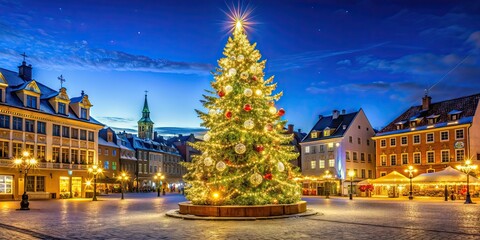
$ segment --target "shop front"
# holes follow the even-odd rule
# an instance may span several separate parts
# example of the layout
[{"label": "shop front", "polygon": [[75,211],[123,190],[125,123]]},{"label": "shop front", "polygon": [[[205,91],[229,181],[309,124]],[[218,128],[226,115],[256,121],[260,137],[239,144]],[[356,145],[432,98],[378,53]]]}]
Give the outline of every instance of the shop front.
[{"label": "shop front", "polygon": [[13,187],[13,175],[1,175],[0,173],[0,200],[13,200],[14,198],[13,192],[14,194]]},{"label": "shop front", "polygon": [[61,176],[60,179],[60,189],[59,194],[60,192],[60,198],[77,198],[82,197],[82,177],[73,177]]}]

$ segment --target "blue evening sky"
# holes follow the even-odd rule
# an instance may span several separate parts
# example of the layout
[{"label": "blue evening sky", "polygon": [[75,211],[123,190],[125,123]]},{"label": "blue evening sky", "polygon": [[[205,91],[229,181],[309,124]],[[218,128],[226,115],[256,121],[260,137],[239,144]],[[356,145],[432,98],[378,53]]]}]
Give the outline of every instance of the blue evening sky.
[{"label": "blue evening sky", "polygon": [[[267,64],[266,75],[274,75],[279,88],[284,94],[278,105],[286,110],[285,118],[297,128],[307,131],[313,126],[319,114],[328,115],[333,109],[353,111],[363,108],[374,127],[381,128],[410,106],[419,104],[427,87],[434,102],[480,92],[480,1],[325,1],[303,0],[253,1],[241,3],[254,9],[252,18],[256,25],[248,31],[249,39],[255,42]],[[27,62],[33,65],[35,79],[55,89],[61,88],[57,77],[63,74],[70,97],[78,96],[83,89],[93,103],[92,116],[109,126],[136,130],[136,122],[141,116],[145,90],[149,90],[148,97],[152,121],[166,133],[186,133],[199,127],[200,121],[193,110],[202,108],[199,101],[212,80],[211,72],[222,54],[228,35],[225,24],[227,7],[238,2],[184,0],[134,1],[124,0],[60,1],[0,0],[0,67],[15,70],[21,62],[20,53],[27,52]]]}]

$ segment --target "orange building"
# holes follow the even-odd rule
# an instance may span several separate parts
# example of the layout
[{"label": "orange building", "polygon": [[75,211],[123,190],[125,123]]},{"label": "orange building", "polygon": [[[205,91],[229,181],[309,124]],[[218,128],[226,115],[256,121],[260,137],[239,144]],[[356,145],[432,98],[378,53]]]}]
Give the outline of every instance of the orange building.
[{"label": "orange building", "polygon": [[378,178],[394,171],[403,173],[407,166],[412,165],[418,170],[418,174],[439,171],[449,166],[454,167],[469,157],[475,165],[479,163],[480,147],[480,113],[479,106],[480,94],[468,96],[435,103],[431,103],[431,97],[426,95],[422,99],[422,105],[411,107],[380,131],[373,138],[376,142],[376,170]]}]

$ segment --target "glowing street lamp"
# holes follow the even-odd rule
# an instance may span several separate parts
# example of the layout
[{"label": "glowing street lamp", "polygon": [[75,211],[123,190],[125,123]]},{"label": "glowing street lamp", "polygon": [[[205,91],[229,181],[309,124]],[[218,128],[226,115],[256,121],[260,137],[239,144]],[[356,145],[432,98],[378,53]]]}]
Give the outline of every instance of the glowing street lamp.
[{"label": "glowing street lamp", "polygon": [[407,173],[409,173],[410,184],[409,199],[409,200],[413,200],[413,185],[412,183],[413,173],[416,173],[417,171],[417,169],[414,169],[414,167],[410,165],[407,170],[406,168],[404,171]]},{"label": "glowing street lamp", "polygon": [[467,192],[465,204],[471,204],[473,203],[471,199],[469,188],[469,178],[470,172],[471,172],[477,168],[477,165],[472,165],[470,159],[467,159],[464,164],[465,165],[460,165],[456,166],[457,168],[458,169],[466,173],[467,175]]},{"label": "glowing street lamp", "polygon": [[155,174],[154,179],[158,181],[157,193],[157,197],[160,197],[160,187],[161,181],[166,177],[160,173],[156,173],[156,176]]},{"label": "glowing street lamp", "polygon": [[350,190],[349,199],[352,200],[353,198],[353,177],[355,176],[355,172],[353,170],[349,170],[348,173],[349,178],[350,176]]},{"label": "glowing street lamp", "polygon": [[323,176],[324,180],[325,180],[327,184],[328,183],[328,188],[326,183],[325,189],[326,191],[326,197],[328,200],[330,192],[329,186],[330,188],[329,182],[330,184],[330,178],[331,180],[332,176],[328,170],[327,170]]},{"label": "glowing street lamp", "polygon": [[92,167],[88,168],[88,172],[92,174],[93,174],[94,178],[94,184],[93,182],[94,188],[93,197],[92,201],[97,201],[96,194],[97,176],[97,175],[102,173],[103,171],[103,169],[98,167],[97,165],[93,165]]},{"label": "glowing street lamp", "polygon": [[122,172],[118,177],[118,179],[121,183],[121,200],[124,200],[124,185],[125,183],[129,178],[128,174],[126,172]]},{"label": "glowing street lamp", "polygon": [[22,196],[21,206],[20,210],[30,210],[29,207],[28,197],[27,192],[27,180],[28,172],[31,168],[36,166],[39,163],[36,159],[28,157],[31,155],[30,154],[27,150],[22,152],[22,156],[23,157],[14,159],[14,165],[22,171],[23,171],[24,175],[24,192]]}]

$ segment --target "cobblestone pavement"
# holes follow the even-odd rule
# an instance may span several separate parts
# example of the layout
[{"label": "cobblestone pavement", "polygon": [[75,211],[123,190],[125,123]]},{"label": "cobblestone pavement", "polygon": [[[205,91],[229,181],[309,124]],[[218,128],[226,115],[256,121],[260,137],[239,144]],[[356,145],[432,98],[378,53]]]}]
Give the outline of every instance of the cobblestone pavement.
[{"label": "cobblestone pavement", "polygon": [[31,211],[18,211],[19,201],[0,202],[0,239],[194,239],[365,239],[480,239],[480,204],[465,205],[462,201],[447,202],[417,199],[413,201],[403,200],[364,199],[358,198],[351,201],[346,198],[336,198],[326,199],[318,197],[308,197],[304,198],[308,203],[308,207],[316,210],[323,214],[309,217],[252,221],[219,221],[185,220],[167,217],[163,214],[168,210],[177,208],[177,203],[185,200],[182,195],[174,194],[158,197],[153,193],[129,193],[122,202],[117,193],[99,197],[99,201],[93,202],[88,199],[37,201],[30,201]]}]

